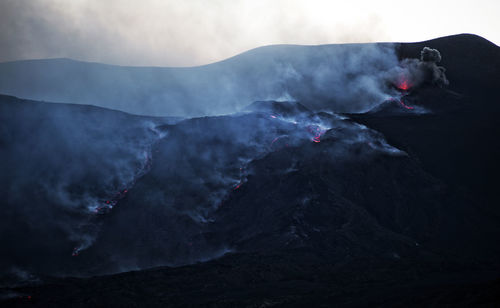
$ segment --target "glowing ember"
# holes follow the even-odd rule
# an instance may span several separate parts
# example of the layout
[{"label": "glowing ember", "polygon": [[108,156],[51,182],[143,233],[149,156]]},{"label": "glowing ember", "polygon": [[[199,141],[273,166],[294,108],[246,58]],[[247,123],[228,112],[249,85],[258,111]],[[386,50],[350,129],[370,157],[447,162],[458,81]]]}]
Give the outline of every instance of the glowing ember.
[{"label": "glowing ember", "polygon": [[271,147],[280,137],[279,135],[278,137],[274,138],[271,143]]},{"label": "glowing ember", "polygon": [[238,184],[236,184],[233,188],[233,190],[238,190],[244,183],[246,176],[246,172],[244,167],[240,167],[239,170],[239,176],[240,180],[239,180]]},{"label": "glowing ember", "polygon": [[32,296],[30,295],[20,295],[22,296],[18,296],[17,298],[23,300],[28,299],[26,300],[31,300],[32,298]]}]

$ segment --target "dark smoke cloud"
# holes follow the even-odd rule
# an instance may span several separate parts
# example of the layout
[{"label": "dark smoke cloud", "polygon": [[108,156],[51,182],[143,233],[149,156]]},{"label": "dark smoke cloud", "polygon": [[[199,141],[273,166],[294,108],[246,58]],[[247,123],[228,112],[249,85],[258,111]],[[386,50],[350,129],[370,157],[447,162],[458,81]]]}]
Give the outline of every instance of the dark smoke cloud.
[{"label": "dark smoke cloud", "polygon": [[421,86],[427,85],[443,87],[449,84],[449,82],[445,74],[446,69],[444,67],[437,65],[441,60],[441,53],[436,49],[432,49],[428,47],[424,47],[421,53],[420,59],[408,58],[401,61],[398,66],[393,69],[388,76],[389,80],[396,86],[406,82],[410,88],[417,88]]},{"label": "dark smoke cloud", "polygon": [[428,47],[424,47],[421,52],[421,61],[427,62],[431,62],[438,63],[441,61],[441,56],[440,52],[436,49],[432,49]]}]

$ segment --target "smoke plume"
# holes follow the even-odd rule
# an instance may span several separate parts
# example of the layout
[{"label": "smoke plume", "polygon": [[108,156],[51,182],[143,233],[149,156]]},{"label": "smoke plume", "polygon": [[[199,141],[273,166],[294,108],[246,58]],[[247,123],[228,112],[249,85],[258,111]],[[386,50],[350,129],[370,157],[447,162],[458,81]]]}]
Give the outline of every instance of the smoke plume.
[{"label": "smoke plume", "polygon": [[446,77],[445,72],[446,71],[444,67],[437,65],[441,60],[441,53],[436,49],[432,49],[428,47],[424,47],[421,52],[420,59],[403,59],[400,64],[392,73],[391,79],[394,84],[398,86],[404,82],[406,87],[416,88],[418,87],[427,85],[440,87],[447,86],[449,82]]}]

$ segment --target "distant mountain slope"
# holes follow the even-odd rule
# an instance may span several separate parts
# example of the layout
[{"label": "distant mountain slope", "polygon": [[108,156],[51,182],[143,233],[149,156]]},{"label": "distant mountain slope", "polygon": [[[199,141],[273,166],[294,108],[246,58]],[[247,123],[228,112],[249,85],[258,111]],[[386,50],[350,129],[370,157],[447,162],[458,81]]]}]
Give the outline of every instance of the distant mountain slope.
[{"label": "distant mountain slope", "polygon": [[[33,60],[0,63],[0,93],[38,100],[95,105],[143,115],[174,116],[194,116],[224,114],[234,112],[254,101],[294,97],[310,108],[329,108],[335,111],[348,112],[364,111],[367,106],[372,106],[384,98],[379,85],[375,85],[378,72],[397,66],[397,58],[393,44],[347,44],[340,45],[304,46],[280,45],[257,48],[223,61],[203,66],[186,68],[128,67],[82,62],[65,59]],[[421,43],[417,45],[438,48],[443,55],[443,64],[454,77],[450,82],[462,88],[464,79],[457,72],[462,67],[473,76],[479,71],[483,74],[495,73],[498,69],[498,47],[479,37],[471,35],[458,35]],[[401,47],[400,53],[405,56],[407,47]],[[489,80],[485,87],[491,87],[495,81]],[[472,77],[469,84],[474,82]]]},{"label": "distant mountain slope", "polygon": [[[386,70],[398,63],[391,45],[361,44],[346,45],[303,46],[283,45],[261,47],[223,61],[203,66],[182,68],[140,67],[128,67],[82,62],[66,59],[32,60],[0,63],[0,93],[7,94],[29,99],[94,105],[144,115],[171,116],[196,116],[232,113],[254,101],[283,98],[288,99],[290,95],[302,100],[307,97],[311,105],[318,104],[313,98],[313,94],[324,100],[330,99],[326,87],[335,88],[346,85],[348,75],[337,76],[341,71],[354,76],[366,70],[368,75],[381,68]],[[353,111],[349,108],[342,111]]]}]

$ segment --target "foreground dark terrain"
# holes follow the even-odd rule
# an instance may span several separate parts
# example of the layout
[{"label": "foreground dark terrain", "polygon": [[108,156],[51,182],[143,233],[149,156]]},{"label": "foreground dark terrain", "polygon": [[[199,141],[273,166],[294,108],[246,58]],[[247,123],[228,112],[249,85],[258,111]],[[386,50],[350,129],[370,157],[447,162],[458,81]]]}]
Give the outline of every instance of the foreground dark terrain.
[{"label": "foreground dark terrain", "polygon": [[231,115],[185,119],[138,116],[92,106],[47,103],[0,96],[1,224],[0,242],[2,246],[0,304],[7,306],[211,306],[215,307],[394,306],[500,306],[500,214],[498,190],[500,143],[498,84],[500,79],[500,48],[481,38],[473,35],[460,35],[419,43],[397,45],[398,58],[418,58],[425,45],[440,50],[449,85],[424,84],[397,92],[400,96],[364,113],[334,113],[317,110],[311,102],[258,101]]}]

